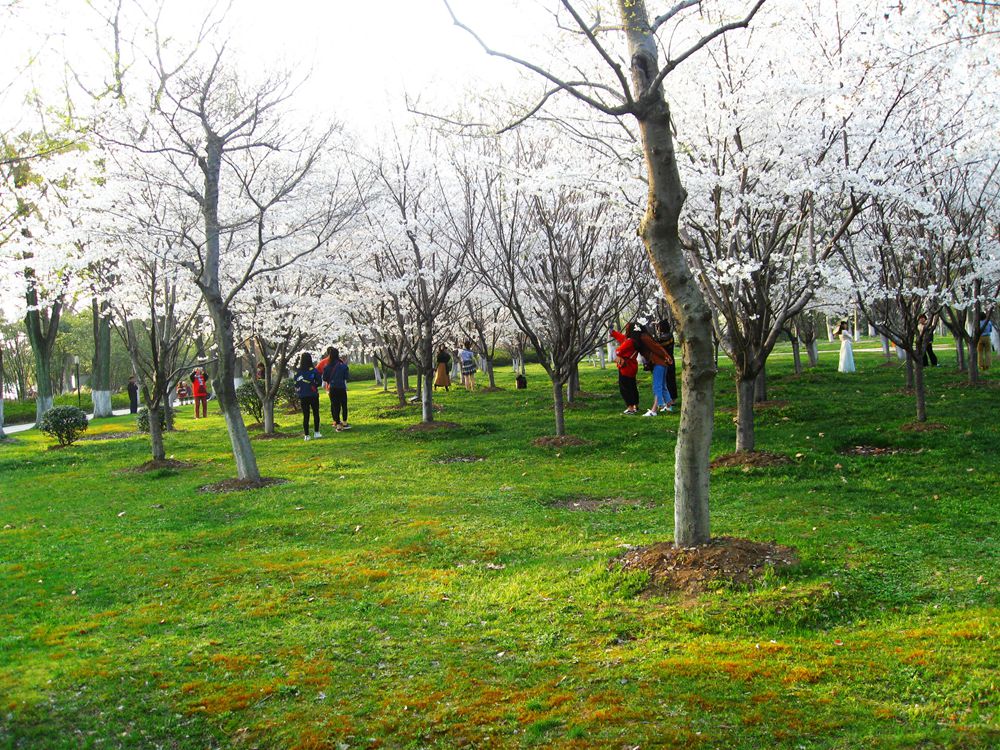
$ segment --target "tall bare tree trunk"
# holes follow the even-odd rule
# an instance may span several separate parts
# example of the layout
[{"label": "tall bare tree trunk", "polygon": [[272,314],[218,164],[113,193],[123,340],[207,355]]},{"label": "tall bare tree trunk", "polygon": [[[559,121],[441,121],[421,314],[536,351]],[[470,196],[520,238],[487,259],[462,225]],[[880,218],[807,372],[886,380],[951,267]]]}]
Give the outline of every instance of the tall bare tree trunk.
[{"label": "tall bare tree trunk", "polygon": [[768,400],[767,384],[766,367],[762,367],[755,377],[754,384],[754,398],[755,402],[762,402]]},{"label": "tall bare tree trunk", "polygon": [[398,401],[400,406],[406,406],[405,387],[406,389],[404,373],[406,367],[405,363],[394,368],[395,378],[395,385]]},{"label": "tall bare tree trunk", "polygon": [[565,406],[563,396],[563,391],[564,383],[557,379],[553,379],[553,387],[554,409],[556,431],[556,435],[561,437],[565,435]]},{"label": "tall bare tree trunk", "polygon": [[754,410],[756,377],[737,380],[737,426],[736,451],[752,451],[755,447],[755,435]]},{"label": "tall bare tree trunk", "polygon": [[914,366],[913,357],[911,357],[909,353],[906,353],[905,360],[906,384],[906,389],[912,389],[915,387],[914,380]]},{"label": "tall bare tree trunk", "polygon": [[266,395],[262,399],[263,425],[263,433],[270,435],[275,433],[275,420],[274,416],[275,404],[273,396]]},{"label": "tall bare tree trunk", "polygon": [[422,411],[422,423],[429,424],[434,421],[433,408],[433,382],[434,364],[433,331],[432,325],[428,324],[424,332],[422,347],[421,367],[422,371],[422,391],[421,395]]},{"label": "tall bare tree trunk", "polygon": [[796,375],[801,375],[803,371],[800,349],[800,343],[798,338],[794,334],[790,337],[791,339],[794,371]]},{"label": "tall bare tree trunk", "polygon": [[148,414],[152,459],[156,461],[161,461],[165,459],[165,447],[163,437],[163,430],[161,422],[164,406],[158,405],[154,407],[147,407]]},{"label": "tall bare tree trunk", "polygon": [[33,289],[27,294],[28,308],[25,319],[26,329],[34,360],[36,387],[36,424],[53,405],[53,397],[51,373],[51,360],[57,333],[62,306],[60,302],[56,302],[52,307],[50,315],[44,316],[37,306],[37,293]]},{"label": "tall bare tree trunk", "polygon": [[959,337],[954,337],[954,340],[956,352],[956,359],[959,372],[965,372],[967,368],[965,349],[964,341]]},{"label": "tall bare tree trunk", "polygon": [[817,367],[819,363],[818,340],[814,338],[807,344],[807,351],[810,363],[810,367]]},{"label": "tall bare tree trunk", "polygon": [[96,298],[92,300],[93,333],[94,339],[94,356],[92,362],[90,388],[91,386],[94,417],[109,417],[113,415],[111,393],[111,333],[110,306],[107,301],[98,302]]},{"label": "tall bare tree trunk", "polygon": [[968,342],[968,381],[969,385],[977,385],[979,382],[979,365],[976,347],[976,338],[972,337]]},{"label": "tall bare tree trunk", "polygon": [[927,418],[926,411],[926,393],[923,362],[920,357],[911,358],[914,375],[914,385],[916,402],[917,422],[925,422]]},{"label": "tall bare tree trunk", "polygon": [[[648,102],[637,115],[646,163],[649,188],[646,211],[639,230],[677,325],[677,336],[682,352],[682,403],[675,457],[674,518],[674,541],[676,546],[689,546],[706,543],[710,538],[709,510],[710,454],[714,415],[714,384],[716,375],[711,312],[691,272],[679,239],[679,216],[686,194],[680,181],[672,135],[669,109],[661,88],[653,92]],[[637,91],[646,91],[659,68],[656,42],[643,0],[618,0],[618,8],[626,30],[633,82]]]}]

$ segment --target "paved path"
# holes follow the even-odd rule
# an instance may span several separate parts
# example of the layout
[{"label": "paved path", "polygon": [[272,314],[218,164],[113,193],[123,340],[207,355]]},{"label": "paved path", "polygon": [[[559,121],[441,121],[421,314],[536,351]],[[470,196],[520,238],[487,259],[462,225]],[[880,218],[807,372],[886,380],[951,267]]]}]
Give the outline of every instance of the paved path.
[{"label": "paved path", "polygon": [[[29,430],[35,427],[35,423],[24,423],[26,424],[4,425],[3,428],[4,433],[8,435]],[[113,416],[119,416],[126,415],[130,413],[129,409],[121,409],[113,410]],[[94,414],[88,414],[87,417],[88,421],[94,418]]]}]

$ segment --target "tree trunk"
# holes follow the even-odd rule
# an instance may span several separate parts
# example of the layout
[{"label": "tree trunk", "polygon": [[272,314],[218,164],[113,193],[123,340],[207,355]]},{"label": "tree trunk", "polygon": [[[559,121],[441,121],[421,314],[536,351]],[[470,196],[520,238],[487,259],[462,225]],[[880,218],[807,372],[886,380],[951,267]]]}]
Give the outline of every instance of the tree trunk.
[{"label": "tree trunk", "polygon": [[154,407],[147,407],[148,411],[149,426],[152,458],[155,461],[161,461],[165,459],[165,450],[162,427],[160,423],[162,411],[164,407],[160,406]]},{"label": "tree trunk", "polygon": [[4,440],[5,436],[3,428],[4,422],[4,400],[5,396],[4,383],[3,354],[3,349],[0,347],[0,440]]},{"label": "tree trunk", "polygon": [[434,421],[433,406],[434,354],[433,343],[433,330],[432,325],[428,324],[424,332],[422,359],[422,423],[429,424]]},{"label": "tree trunk", "polygon": [[913,358],[907,353],[905,353],[906,384],[906,389],[914,389],[914,365]]},{"label": "tree trunk", "polygon": [[490,389],[496,389],[495,373],[493,360],[492,356],[485,359],[486,363],[486,372],[488,376],[489,384]]},{"label": "tree trunk", "polygon": [[90,384],[95,418],[112,416],[111,381],[111,333],[110,306],[107,301],[99,302],[93,298],[92,303],[94,346]]},{"label": "tree trunk", "polygon": [[917,422],[926,422],[926,394],[924,373],[924,369],[921,357],[911,358],[914,375],[914,385],[916,400]]},{"label": "tree trunk", "polygon": [[754,400],[759,403],[767,400],[768,396],[767,391],[767,386],[766,367],[762,367],[755,378],[754,385]]},{"label": "tree trunk", "polygon": [[976,340],[974,337],[968,340],[968,356],[967,360],[968,368],[968,381],[969,385],[978,385],[979,379],[979,366],[978,357],[976,349]]},{"label": "tree trunk", "polygon": [[556,379],[553,382],[554,411],[555,417],[556,435],[560,437],[565,436],[565,407],[563,397],[563,383]]},{"label": "tree trunk", "polygon": [[37,306],[37,294],[32,290],[26,295],[29,308],[25,318],[25,325],[35,364],[36,396],[36,424],[46,412],[52,408],[53,400],[51,373],[51,361],[61,310],[61,302],[56,302],[53,306],[47,322]]},{"label": "tree trunk", "polygon": [[597,351],[599,360],[599,365],[600,369],[604,370],[607,366],[606,353],[604,347],[600,347]]},{"label": "tree trunk", "polygon": [[402,372],[403,386],[404,392],[407,392],[413,390],[410,384],[409,361],[405,361],[402,367],[401,374]]},{"label": "tree trunk", "polygon": [[891,361],[892,357],[889,340],[886,336],[881,336],[881,339],[883,354],[887,361]]},{"label": "tree trunk", "polygon": [[789,338],[791,338],[794,371],[796,375],[801,375],[803,371],[800,350],[800,344],[799,339],[793,335]]},{"label": "tree trunk", "polygon": [[810,367],[817,367],[819,363],[818,340],[814,338],[808,343],[807,348],[808,358],[809,356]]},{"label": "tree trunk", "polygon": [[755,447],[754,414],[753,410],[757,377],[737,380],[737,428],[736,451],[752,451]]},{"label": "tree trunk", "polygon": [[[682,349],[683,395],[675,457],[674,516],[674,544],[683,547],[706,543],[710,540],[709,501],[710,470],[709,463],[714,417],[714,384],[716,373],[711,312],[691,272],[680,242],[678,222],[686,194],[680,181],[672,135],[669,109],[660,86],[637,115],[641,134],[649,187],[646,208],[639,230],[677,325],[677,337]],[[659,67],[656,39],[651,29],[643,0],[618,0],[618,8],[626,30],[632,77],[637,91],[647,91]]]},{"label": "tree trunk", "polygon": [[263,430],[264,434],[270,435],[275,433],[274,400],[274,396],[265,396],[262,400],[263,424]]},{"label": "tree trunk", "polygon": [[376,385],[383,385],[383,379],[382,372],[378,365],[374,363],[373,367],[373,371]]},{"label": "tree trunk", "polygon": [[959,372],[965,372],[967,367],[965,352],[965,345],[961,337],[954,337],[954,340],[956,352],[956,360],[958,364],[958,368]]},{"label": "tree trunk", "polygon": [[395,378],[395,385],[398,401],[400,406],[406,406],[405,388],[404,377],[405,364],[403,364],[394,368]]}]

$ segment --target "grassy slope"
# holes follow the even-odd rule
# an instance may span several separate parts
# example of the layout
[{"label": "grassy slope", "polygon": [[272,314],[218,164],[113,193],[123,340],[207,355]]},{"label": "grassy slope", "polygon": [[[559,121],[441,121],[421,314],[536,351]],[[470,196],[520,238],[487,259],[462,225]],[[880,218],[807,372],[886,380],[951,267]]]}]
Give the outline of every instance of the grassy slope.
[{"label": "grassy slope", "polygon": [[[399,430],[417,419],[416,407],[399,416],[387,397],[366,383],[351,391],[354,431],[307,443],[296,440],[256,443],[262,468],[293,483],[253,493],[204,495],[196,487],[232,475],[221,417],[195,423],[183,409],[180,434],[168,436],[168,453],[201,463],[193,470],[132,477],[116,473],[147,458],[143,439],[91,442],[51,453],[35,432],[0,452],[0,748],[153,747],[403,747],[636,746],[827,748],[994,747],[999,743],[997,705],[998,545],[998,391],[940,387],[959,380],[945,351],[943,367],[929,373],[932,419],[949,425],[947,433],[900,433],[913,411],[898,368],[862,352],[856,377],[832,373],[835,355],[825,354],[819,371],[795,379],[787,356],[773,360],[770,395],[790,405],[760,414],[758,447],[801,456],[788,468],[716,471],[713,481],[713,531],[797,545],[804,563],[752,592],[721,590],[694,600],[653,601],[634,596],[643,580],[605,572],[619,546],[671,537],[672,455],[678,418],[623,418],[613,372],[583,368],[584,390],[608,394],[568,414],[569,430],[592,444],[560,451],[531,447],[530,438],[551,432],[547,387],[540,371],[529,372],[530,391],[442,395],[442,417],[464,425],[454,432],[410,435]],[[549,507],[552,500],[576,495],[650,499],[656,507],[580,513]],[[843,457],[836,449],[860,443],[908,447],[921,452],[877,457]],[[714,453],[728,452],[735,440],[731,414],[719,412]],[[727,370],[719,378],[719,409],[735,405]],[[436,458],[481,455],[483,462],[439,464]],[[118,417],[93,429],[120,432],[128,421]]]}]

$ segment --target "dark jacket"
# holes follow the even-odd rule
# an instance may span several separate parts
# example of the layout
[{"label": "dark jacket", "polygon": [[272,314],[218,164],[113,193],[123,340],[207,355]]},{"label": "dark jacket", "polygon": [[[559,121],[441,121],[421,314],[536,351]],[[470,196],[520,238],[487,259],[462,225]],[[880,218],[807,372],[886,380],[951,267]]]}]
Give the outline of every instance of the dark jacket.
[{"label": "dark jacket", "polygon": [[323,382],[327,383],[331,389],[346,389],[349,378],[349,368],[346,363],[339,359],[331,362],[324,368],[322,376]]},{"label": "dark jacket", "polygon": [[299,369],[296,373],[294,380],[297,394],[299,398],[306,398],[317,394],[319,385],[322,381],[319,373],[314,367],[307,369]]}]

